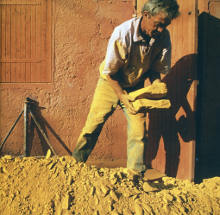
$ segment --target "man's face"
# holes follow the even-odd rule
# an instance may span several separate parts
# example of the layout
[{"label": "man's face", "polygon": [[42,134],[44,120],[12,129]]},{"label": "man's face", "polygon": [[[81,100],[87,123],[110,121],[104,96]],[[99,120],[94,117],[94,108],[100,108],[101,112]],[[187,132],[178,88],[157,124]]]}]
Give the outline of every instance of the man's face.
[{"label": "man's face", "polygon": [[149,15],[147,12],[144,12],[143,15],[142,23],[141,24],[141,28],[142,32],[151,37],[156,38],[159,36],[170,23],[171,22],[164,13],[160,13],[154,16]]}]

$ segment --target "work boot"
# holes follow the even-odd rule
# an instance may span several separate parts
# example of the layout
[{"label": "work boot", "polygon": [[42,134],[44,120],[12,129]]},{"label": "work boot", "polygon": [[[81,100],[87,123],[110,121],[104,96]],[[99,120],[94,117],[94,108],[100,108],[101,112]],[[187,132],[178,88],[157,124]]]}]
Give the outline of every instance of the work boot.
[{"label": "work boot", "polygon": [[142,173],[132,169],[126,168],[125,168],[123,172],[126,174],[128,179],[133,181],[138,179],[142,178],[143,174],[142,176]]},{"label": "work boot", "polygon": [[163,173],[162,173],[159,171],[155,169],[147,169],[143,175],[143,180],[146,181],[159,181],[159,182],[163,180],[161,179],[167,175]]}]

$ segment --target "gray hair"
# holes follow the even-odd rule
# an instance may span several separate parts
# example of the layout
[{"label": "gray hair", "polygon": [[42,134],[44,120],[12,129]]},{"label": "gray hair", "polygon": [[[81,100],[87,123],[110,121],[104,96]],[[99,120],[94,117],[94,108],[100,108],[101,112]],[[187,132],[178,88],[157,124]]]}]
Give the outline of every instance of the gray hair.
[{"label": "gray hair", "polygon": [[177,0],[149,0],[145,2],[142,8],[142,14],[145,10],[146,11],[151,15],[153,16],[159,14],[161,12],[165,13],[170,20],[174,19],[174,18],[178,17],[179,13],[179,6],[176,1]]}]

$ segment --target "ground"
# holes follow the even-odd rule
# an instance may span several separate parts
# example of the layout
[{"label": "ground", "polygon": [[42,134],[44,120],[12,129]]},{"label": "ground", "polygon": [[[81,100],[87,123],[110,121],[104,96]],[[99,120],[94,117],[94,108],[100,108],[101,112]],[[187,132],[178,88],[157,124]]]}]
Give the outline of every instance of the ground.
[{"label": "ground", "polygon": [[26,214],[41,215],[68,215],[72,214],[85,215],[121,215],[133,215],[149,214],[160,215],[178,215],[180,214],[205,215],[209,214],[216,215],[220,214],[220,177],[216,177],[203,180],[200,184],[196,184],[187,180],[181,180],[164,176],[163,181],[150,183],[150,184],[141,178],[131,178],[125,173],[124,168],[100,168],[82,163],[76,163],[71,156],[38,158],[34,157],[13,157],[8,155],[0,158],[0,215],[22,215]]}]

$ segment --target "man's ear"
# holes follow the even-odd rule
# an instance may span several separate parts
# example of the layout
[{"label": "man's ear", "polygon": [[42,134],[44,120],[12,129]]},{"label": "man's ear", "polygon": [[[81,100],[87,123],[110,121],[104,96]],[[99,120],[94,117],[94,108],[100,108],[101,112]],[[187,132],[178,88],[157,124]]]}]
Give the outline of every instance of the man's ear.
[{"label": "man's ear", "polygon": [[150,18],[152,16],[148,13],[150,12],[144,11],[143,11],[142,15],[148,17],[146,18]]}]

